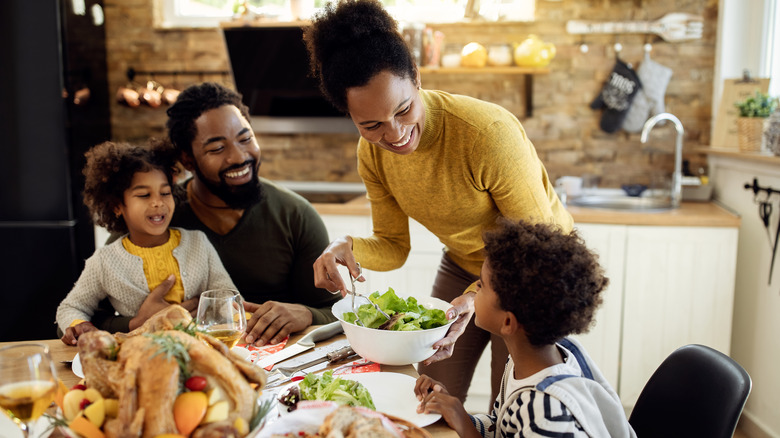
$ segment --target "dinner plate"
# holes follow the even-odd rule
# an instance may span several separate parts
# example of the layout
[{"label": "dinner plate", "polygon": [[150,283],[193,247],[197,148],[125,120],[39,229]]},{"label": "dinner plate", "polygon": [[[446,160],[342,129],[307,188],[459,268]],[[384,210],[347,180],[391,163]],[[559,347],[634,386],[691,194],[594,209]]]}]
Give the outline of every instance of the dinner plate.
[{"label": "dinner plate", "polygon": [[71,369],[74,374],[78,377],[83,378],[85,377],[83,372],[82,365],[80,361],[79,355],[77,352],[74,357],[71,365]]},{"label": "dinner plate", "polygon": [[[319,428],[324,422],[328,414],[334,411],[339,407],[335,402],[314,402],[306,401],[307,405],[289,414],[272,421],[260,430],[254,438],[270,438],[282,436],[288,436],[292,437],[317,434]],[[390,419],[379,413],[366,408],[355,408],[367,416],[380,418],[385,428],[393,435],[399,438],[404,436],[403,431]]]},{"label": "dinner plate", "polygon": [[230,351],[232,351],[238,354],[241,358],[248,361],[251,354],[251,351],[244,347],[236,346]]},{"label": "dinner plate", "polygon": [[[419,427],[424,427],[437,421],[442,416],[438,414],[425,414],[417,413],[416,409],[419,403],[414,393],[416,379],[405,374],[386,372],[372,372],[341,375],[335,376],[344,379],[355,380],[364,385],[371,395],[377,411],[403,419]],[[279,394],[284,394],[289,387],[299,384],[301,382],[293,382],[282,389]],[[286,414],[286,407],[280,403],[278,407],[282,414]]]}]

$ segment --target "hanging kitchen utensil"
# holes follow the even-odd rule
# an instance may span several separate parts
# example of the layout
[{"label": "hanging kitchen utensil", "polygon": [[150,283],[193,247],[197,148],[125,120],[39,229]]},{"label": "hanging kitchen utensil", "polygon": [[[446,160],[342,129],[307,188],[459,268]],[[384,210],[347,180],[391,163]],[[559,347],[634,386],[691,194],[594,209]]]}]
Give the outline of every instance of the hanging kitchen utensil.
[{"label": "hanging kitchen utensil", "polygon": [[571,34],[621,34],[652,33],[657,35],[669,42],[678,42],[702,38],[703,31],[703,17],[685,13],[668,13],[659,19],[651,22],[643,21],[601,22],[596,21],[574,20],[567,21],[566,31]]},{"label": "hanging kitchen utensil", "polygon": [[765,230],[767,235],[770,248],[774,247],[770,232],[769,226],[773,208],[772,204],[769,201],[769,197],[768,195],[766,201],[759,202],[759,215],[764,225]]}]

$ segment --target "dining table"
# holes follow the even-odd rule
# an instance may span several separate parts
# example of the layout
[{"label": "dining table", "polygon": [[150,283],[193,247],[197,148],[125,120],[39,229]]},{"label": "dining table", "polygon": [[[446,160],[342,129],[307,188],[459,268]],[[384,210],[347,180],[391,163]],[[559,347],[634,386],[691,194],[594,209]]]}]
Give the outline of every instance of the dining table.
[{"label": "dining table", "polygon": [[[74,374],[71,368],[71,362],[78,351],[77,347],[64,344],[60,339],[48,339],[43,340],[0,342],[0,348],[9,345],[25,343],[36,343],[48,346],[50,355],[55,365],[57,376],[68,388],[80,383],[82,378]],[[442,419],[422,428],[434,438],[443,438],[458,437],[457,433]],[[407,375],[415,378],[419,376],[414,366],[410,364],[408,365],[394,366],[381,364],[380,368],[382,373],[397,373]],[[291,346],[307,333],[319,327],[315,325],[304,330],[290,335],[285,347]],[[339,334],[327,340],[315,343],[315,349],[325,347],[332,343],[346,340],[345,334]],[[338,367],[341,363],[334,363],[327,365],[323,371]],[[46,438],[57,438],[62,437],[56,431]]]}]

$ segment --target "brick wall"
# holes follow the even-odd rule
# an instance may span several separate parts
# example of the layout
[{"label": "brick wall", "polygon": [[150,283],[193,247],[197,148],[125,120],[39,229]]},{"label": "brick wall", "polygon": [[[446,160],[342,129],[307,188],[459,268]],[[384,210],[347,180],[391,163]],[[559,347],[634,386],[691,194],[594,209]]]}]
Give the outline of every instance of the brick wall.
[{"label": "brick wall", "polygon": [[[557,2],[537,0],[537,20],[532,23],[501,23],[434,26],[445,33],[445,43],[461,44],[476,40],[484,45],[520,42],[531,32],[556,45],[557,55],[550,67],[551,73],[535,76],[533,117],[524,117],[523,76],[486,74],[449,76],[428,74],[423,76],[423,87],[466,94],[501,104],[519,116],[553,179],[563,175],[595,174],[601,176],[601,186],[616,186],[630,182],[648,183],[658,175],[669,174],[673,166],[674,130],[670,127],[657,127],[647,145],[640,144],[639,135],[622,132],[607,135],[597,127],[602,112],[589,109],[588,105],[599,92],[614,63],[614,42],[623,44],[621,58],[638,66],[643,56],[642,45],[652,41],[654,60],[673,69],[674,73],[666,92],[666,109],[679,117],[685,128],[685,157],[691,161],[691,170],[706,169],[706,157],[693,152],[694,148],[709,144],[718,0],[565,0]],[[129,66],[139,70],[217,71],[229,69],[226,51],[219,30],[154,30],[152,0],[105,0],[109,79],[113,91],[127,82],[126,71]],[[347,134],[331,135],[263,135],[259,136],[264,161],[261,174],[273,179],[345,181],[360,181],[355,169],[355,136]],[[654,20],[669,12],[687,12],[705,17],[704,38],[690,42],[667,43],[656,37],[640,35],[587,35],[583,40],[590,48],[587,54],[580,53],[581,36],[566,34],[565,25],[569,19],[602,20]],[[131,108],[111,103],[113,137],[118,140],[144,140],[148,135],[164,135],[165,108]],[[155,77],[164,85],[175,83],[179,89],[203,80],[230,81],[229,77],[218,75],[193,76],[183,74],[176,77]]]}]

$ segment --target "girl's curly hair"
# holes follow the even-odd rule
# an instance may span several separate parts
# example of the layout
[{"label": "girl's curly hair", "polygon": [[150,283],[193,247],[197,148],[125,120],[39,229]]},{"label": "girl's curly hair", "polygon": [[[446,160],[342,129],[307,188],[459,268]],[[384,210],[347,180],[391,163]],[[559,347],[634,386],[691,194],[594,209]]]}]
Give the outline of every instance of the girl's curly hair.
[{"label": "girl's curly hair", "polygon": [[166,123],[169,139],[179,152],[192,154],[192,142],[197,134],[195,122],[204,112],[227,105],[236,106],[247,121],[250,120],[249,108],[242,102],[241,95],[230,89],[220,84],[212,82],[205,82],[200,84],[192,85],[181,92],[178,96],[176,102],[167,109],[168,119]]},{"label": "girl's curly hair", "polygon": [[379,0],[341,0],[328,3],[315,17],[312,24],[304,30],[304,41],[309,52],[311,75],[320,79],[320,89],[330,102],[340,111],[348,112],[346,94],[348,88],[364,86],[377,74],[383,71],[388,71],[402,78],[410,78],[416,82],[416,67],[411,52],[397,29],[397,23],[383,7]]},{"label": "girl's curly hair", "polygon": [[177,172],[176,163],[176,152],[169,142],[153,139],[146,145],[134,145],[126,143],[116,143],[108,141],[95,146],[85,153],[86,163],[83,173],[85,177],[85,187],[83,193],[84,202],[88,208],[95,223],[106,228],[111,232],[126,233],[128,229],[123,217],[115,216],[115,209],[124,203],[124,193],[129,187],[136,172],[146,172],[157,169],[163,172],[172,188],[175,189],[174,177]]},{"label": "girl's curly hair", "polygon": [[602,302],[602,293],[608,282],[595,254],[589,251],[576,231],[566,234],[557,226],[543,223],[533,224],[524,221],[516,222],[502,219],[498,229],[484,233],[486,262],[491,270],[490,284],[498,296],[501,308],[513,313],[525,331],[531,344],[537,346],[553,344],[565,336],[588,331],[597,308]]}]

